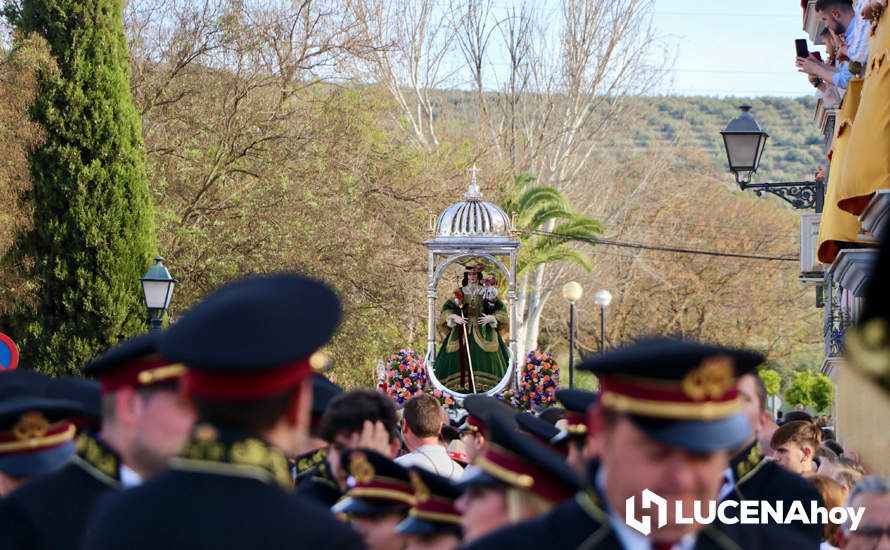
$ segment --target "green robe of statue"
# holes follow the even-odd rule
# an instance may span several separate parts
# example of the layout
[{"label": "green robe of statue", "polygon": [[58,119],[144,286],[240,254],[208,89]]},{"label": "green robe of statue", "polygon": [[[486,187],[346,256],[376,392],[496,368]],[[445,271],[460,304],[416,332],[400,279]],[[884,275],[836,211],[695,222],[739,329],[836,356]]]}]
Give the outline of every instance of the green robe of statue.
[{"label": "green robe of statue", "polygon": [[[434,369],[437,379],[448,388],[470,392],[471,388],[469,365],[471,359],[476,392],[483,392],[495,386],[505,375],[509,362],[509,355],[503,338],[509,331],[509,322],[505,304],[498,299],[486,303],[480,298],[479,291],[481,287],[474,285],[462,287],[463,301],[463,312],[458,306],[454,297],[446,301],[441,310],[438,322],[439,333],[443,338],[436,357]],[[494,328],[488,324],[478,325],[479,317],[486,314],[494,315],[498,325]],[[465,325],[456,324],[452,327],[448,326],[447,318],[451,315],[462,316],[468,320]],[[469,359],[464,342],[464,326],[469,343]]]}]

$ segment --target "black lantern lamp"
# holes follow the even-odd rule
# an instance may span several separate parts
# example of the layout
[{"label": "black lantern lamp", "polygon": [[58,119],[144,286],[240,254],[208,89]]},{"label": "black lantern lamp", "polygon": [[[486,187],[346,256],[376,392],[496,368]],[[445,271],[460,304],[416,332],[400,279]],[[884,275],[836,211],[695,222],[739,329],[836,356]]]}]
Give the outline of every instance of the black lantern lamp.
[{"label": "black lantern lamp", "polygon": [[732,120],[721,133],[723,137],[730,171],[734,174],[738,184],[749,183],[753,174],[758,168],[768,135],[760,126],[750,113],[751,106],[742,104],[739,116]]},{"label": "black lantern lamp", "polygon": [[168,309],[177,280],[173,278],[167,268],[163,263],[163,257],[157,256],[154,263],[140,280],[147,311],[150,319],[150,330],[159,332],[162,328],[163,317]]},{"label": "black lantern lamp", "polygon": [[732,120],[721,133],[723,137],[729,168],[734,175],[739,188],[752,190],[759,196],[764,192],[769,192],[781,198],[796,208],[802,209],[815,208],[816,212],[821,212],[824,199],[824,183],[817,181],[762,183],[750,184],[753,175],[757,170],[768,136],[751,114],[749,105],[741,105],[739,116]]}]

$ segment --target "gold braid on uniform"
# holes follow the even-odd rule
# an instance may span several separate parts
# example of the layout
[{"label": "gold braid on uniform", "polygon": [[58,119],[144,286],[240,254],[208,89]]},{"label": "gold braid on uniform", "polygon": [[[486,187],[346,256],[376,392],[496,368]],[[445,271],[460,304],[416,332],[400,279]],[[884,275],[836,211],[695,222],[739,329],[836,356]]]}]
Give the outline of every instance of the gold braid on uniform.
[{"label": "gold braid on uniform", "polygon": [[756,442],[751,448],[745,457],[737,464],[735,466],[733,473],[735,477],[737,486],[743,479],[747,481],[749,474],[753,473],[755,469],[759,469],[758,466],[764,458],[761,446],[759,442]]},{"label": "gold braid on uniform", "polygon": [[736,478],[735,484],[735,490],[738,494],[740,499],[744,499],[745,495],[741,486],[755,475],[763,468],[767,461],[762,452],[759,442],[754,445],[745,458],[738,464],[734,470],[734,474]]},{"label": "gold braid on uniform", "polygon": [[121,462],[119,456],[101,442],[86,434],[81,434],[77,440],[75,454],[72,458],[72,462],[103,483],[116,488],[120,486],[120,468]]},{"label": "gold braid on uniform", "polygon": [[233,438],[223,438],[215,428],[207,425],[200,425],[194,431],[191,440],[180,455],[171,461],[171,466],[178,469],[226,475],[232,475],[255,478],[263,481],[276,483],[288,492],[293,486],[287,459],[281,451],[256,438],[251,437]]},{"label": "gold braid on uniform", "polygon": [[323,447],[310,454],[303,455],[297,458],[296,467],[297,477],[301,477],[317,466],[323,463],[327,455],[327,447]]}]

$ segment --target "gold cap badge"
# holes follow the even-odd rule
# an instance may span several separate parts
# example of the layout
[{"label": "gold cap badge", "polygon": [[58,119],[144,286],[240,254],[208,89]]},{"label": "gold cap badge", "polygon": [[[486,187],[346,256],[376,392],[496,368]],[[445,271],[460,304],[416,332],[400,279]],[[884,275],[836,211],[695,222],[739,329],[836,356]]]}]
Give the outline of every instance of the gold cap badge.
[{"label": "gold cap badge", "polygon": [[349,469],[350,474],[357,483],[366,484],[370,482],[374,479],[375,473],[374,467],[368,460],[365,454],[360,452],[356,452],[351,455]]},{"label": "gold cap badge", "polygon": [[683,391],[689,398],[695,401],[701,401],[707,399],[717,399],[723,396],[735,383],[735,379],[732,359],[727,356],[718,356],[705,359],[699,367],[686,374],[681,382]]},{"label": "gold cap badge", "polygon": [[17,440],[23,440],[34,439],[42,437],[46,434],[49,428],[49,421],[39,412],[30,412],[21,416],[19,420],[15,425],[12,431]]},{"label": "gold cap badge", "polygon": [[432,495],[430,490],[423,481],[421,477],[417,472],[412,470],[410,473],[411,481],[414,492],[414,496],[417,503],[423,503],[428,501]]}]

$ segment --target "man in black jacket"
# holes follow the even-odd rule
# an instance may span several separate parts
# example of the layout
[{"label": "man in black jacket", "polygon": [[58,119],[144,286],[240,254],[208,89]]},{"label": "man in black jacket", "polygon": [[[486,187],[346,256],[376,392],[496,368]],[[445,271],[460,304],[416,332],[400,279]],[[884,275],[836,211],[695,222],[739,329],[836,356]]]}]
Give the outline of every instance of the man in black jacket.
[{"label": "man in black jacket", "polygon": [[304,449],[312,412],[311,356],[332,337],[340,317],[340,304],[334,293],[321,283],[293,274],[254,276],[220,288],[187,313],[163,335],[160,348],[162,355],[187,366],[183,386],[195,405],[199,422],[183,452],[171,462],[171,468],[139,487],[110,496],[97,507],[84,548],[97,549],[292,548],[360,548],[361,540],[348,526],[337,521],[327,509],[290,493],[292,478],[287,458]]},{"label": "man in black jacket", "polygon": [[159,472],[181,448],[187,437],[193,421],[193,413],[178,392],[177,383],[185,369],[180,365],[172,364],[157,353],[157,334],[146,334],[131,339],[101,355],[86,365],[83,372],[100,379],[102,396],[102,428],[98,434],[82,433],[77,439],[75,455],[66,466],[53,473],[35,480],[13,493],[0,504],[0,549],[43,549],[78,548],[83,537],[88,517],[101,496],[125,487],[138,485],[143,479]]},{"label": "man in black jacket", "polygon": [[[538,549],[544,540],[548,548],[656,549],[781,548],[818,548],[818,544],[808,545],[795,534],[778,531],[769,526],[751,525],[720,526],[681,522],[675,515],[676,503],[681,503],[686,516],[691,515],[694,500],[713,504],[717,499],[728,467],[730,451],[742,445],[750,435],[750,424],[741,409],[742,400],[735,385],[739,375],[752,371],[764,360],[759,354],[710,345],[661,338],[645,340],[590,360],[578,367],[596,374],[600,384],[600,402],[587,413],[590,431],[602,437],[600,464],[590,488],[542,518],[497,532],[473,544],[471,548]],[[666,500],[661,507],[645,500],[649,491]],[[655,513],[655,507],[667,512],[664,516]]]},{"label": "man in black jacket", "polygon": [[[816,501],[820,507],[825,505],[816,487],[809,481],[801,476],[791,472],[763,456],[758,441],[759,432],[770,417],[766,409],[766,390],[762,380],[755,372],[740,376],[737,387],[744,401],[743,409],[754,429],[744,445],[730,460],[731,472],[722,492],[725,499],[766,501],[774,503],[784,502],[786,510],[793,501],[802,501],[808,510],[812,501]],[[793,529],[810,538],[812,542],[818,543],[822,540],[823,526],[795,521],[784,528]]]}]

